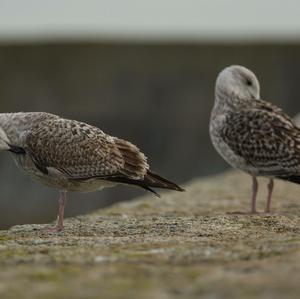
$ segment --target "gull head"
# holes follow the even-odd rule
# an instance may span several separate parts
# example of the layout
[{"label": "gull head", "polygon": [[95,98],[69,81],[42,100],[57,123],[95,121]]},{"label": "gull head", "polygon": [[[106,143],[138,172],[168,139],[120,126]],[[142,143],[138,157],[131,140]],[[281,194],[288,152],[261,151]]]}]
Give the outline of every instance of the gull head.
[{"label": "gull head", "polygon": [[260,99],[260,88],[258,80],[253,72],[246,68],[242,66],[237,65],[233,65],[225,68],[220,73],[217,78],[215,87],[216,95],[222,95],[230,98],[234,97],[238,97],[240,99]]}]

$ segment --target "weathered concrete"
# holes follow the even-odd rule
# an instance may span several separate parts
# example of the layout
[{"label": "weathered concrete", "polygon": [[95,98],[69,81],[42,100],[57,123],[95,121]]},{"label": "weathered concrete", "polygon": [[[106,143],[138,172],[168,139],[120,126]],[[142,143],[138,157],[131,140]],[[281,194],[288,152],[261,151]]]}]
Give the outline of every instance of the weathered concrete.
[{"label": "weathered concrete", "polygon": [[[300,294],[300,186],[276,181],[273,208],[275,213],[271,215],[235,215],[227,213],[238,210],[247,210],[250,205],[250,177],[237,172],[230,172],[223,175],[200,180],[195,180],[186,186],[188,192],[182,193],[170,192],[164,193],[162,199],[154,198],[150,195],[132,202],[120,204],[89,215],[67,220],[65,233],[51,234],[41,230],[46,225],[32,225],[16,226],[6,231],[0,231],[0,299],[13,298],[126,298],[130,299],[141,298],[273,298],[299,298]],[[263,191],[259,194],[258,207],[262,211],[266,194],[265,180],[261,180]]]}]

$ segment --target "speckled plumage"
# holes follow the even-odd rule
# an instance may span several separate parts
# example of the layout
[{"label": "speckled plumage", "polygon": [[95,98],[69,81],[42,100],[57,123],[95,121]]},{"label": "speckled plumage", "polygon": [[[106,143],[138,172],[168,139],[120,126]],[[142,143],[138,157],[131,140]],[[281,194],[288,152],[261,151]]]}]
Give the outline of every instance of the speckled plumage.
[{"label": "speckled plumage", "polygon": [[[213,144],[222,157],[231,165],[248,173],[256,180],[256,176],[265,176],[271,179],[278,178],[295,182],[300,183],[300,130],[286,114],[278,107],[260,99],[260,89],[258,81],[255,75],[249,70],[240,66],[232,66],[223,70],[219,75],[216,82],[215,95],[215,103],[211,114],[210,127],[210,135]],[[253,212],[255,212],[255,201],[254,206]],[[270,207],[266,207],[268,212]]]},{"label": "speckled plumage", "polygon": [[105,187],[109,187],[119,183],[135,185],[154,192],[150,187],[164,188],[182,191],[179,186],[151,172],[145,156],[136,146],[129,142],[106,134],[98,128],[78,121],[65,119],[52,114],[41,112],[21,113],[0,113],[0,149],[10,151],[19,167],[36,179],[49,186],[66,191],[80,191],[84,192],[100,190]]}]

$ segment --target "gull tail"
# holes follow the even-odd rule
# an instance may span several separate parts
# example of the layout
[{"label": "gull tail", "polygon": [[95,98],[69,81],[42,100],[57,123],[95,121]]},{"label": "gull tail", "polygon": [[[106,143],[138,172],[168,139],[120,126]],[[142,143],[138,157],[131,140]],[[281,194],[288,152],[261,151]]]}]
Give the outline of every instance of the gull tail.
[{"label": "gull tail", "polygon": [[165,178],[154,173],[149,170],[148,170],[143,180],[138,181],[137,180],[135,184],[141,187],[146,190],[150,191],[158,197],[160,197],[160,195],[152,189],[150,188],[159,188],[173,190],[182,192],[186,190],[180,187],[176,184],[170,181]]},{"label": "gull tail", "polygon": [[180,187],[176,184],[148,170],[147,173],[142,180],[136,180],[124,177],[112,177],[108,178],[108,180],[126,184],[139,186],[140,187],[151,192],[157,196],[157,198],[161,196],[151,188],[157,188],[168,189],[183,192],[181,191],[185,191],[184,189]]},{"label": "gull tail", "polygon": [[276,178],[287,181],[298,184],[300,184],[300,176],[294,175],[290,175],[292,176],[277,176]]},{"label": "gull tail", "polygon": [[143,181],[142,182],[146,184],[148,187],[152,187],[168,189],[178,191],[186,191],[180,187],[176,184],[170,181],[165,178],[154,173],[148,170],[146,175],[145,176]]}]

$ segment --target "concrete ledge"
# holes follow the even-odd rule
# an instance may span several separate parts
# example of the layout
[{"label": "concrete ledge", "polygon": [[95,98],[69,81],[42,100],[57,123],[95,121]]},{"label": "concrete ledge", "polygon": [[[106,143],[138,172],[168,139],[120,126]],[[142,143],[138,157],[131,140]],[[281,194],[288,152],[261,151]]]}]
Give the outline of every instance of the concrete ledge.
[{"label": "concrete ledge", "polygon": [[[6,231],[0,231],[0,298],[131,298],[298,298],[300,293],[299,275],[300,267],[300,186],[276,181],[273,208],[275,213],[271,215],[232,215],[225,212],[248,209],[250,205],[250,177],[238,172],[229,172],[217,176],[193,181],[186,186],[186,193],[166,192],[160,200],[149,195],[129,203],[122,203],[89,215],[67,220],[65,232],[52,234],[40,230],[47,225],[30,225],[16,226]],[[266,181],[262,179],[261,189],[258,208],[263,211],[266,198]]]}]

